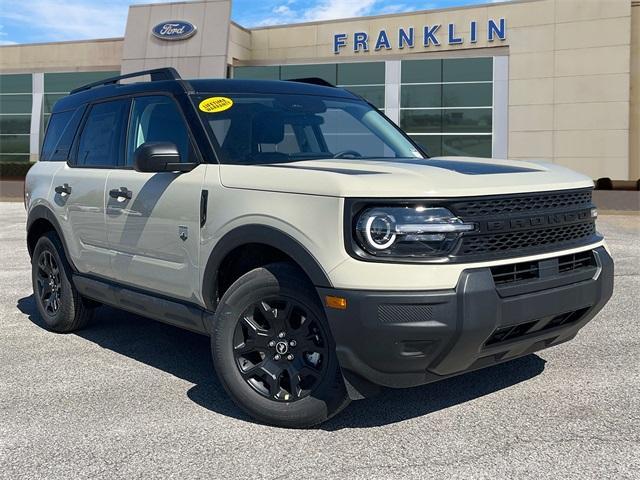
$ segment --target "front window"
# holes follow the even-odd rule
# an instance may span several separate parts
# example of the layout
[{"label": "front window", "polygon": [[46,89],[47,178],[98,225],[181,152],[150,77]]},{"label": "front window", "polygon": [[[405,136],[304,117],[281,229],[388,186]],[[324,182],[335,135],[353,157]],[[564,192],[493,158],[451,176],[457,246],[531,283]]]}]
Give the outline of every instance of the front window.
[{"label": "front window", "polygon": [[[422,158],[422,154],[400,131],[376,110],[363,101],[310,95],[266,94],[234,94],[223,98],[232,100],[232,105],[223,110],[219,109],[209,112],[200,112],[222,154],[222,162],[236,164],[264,164],[326,158],[359,159],[389,159]],[[213,95],[201,95],[195,98],[197,105]]]}]

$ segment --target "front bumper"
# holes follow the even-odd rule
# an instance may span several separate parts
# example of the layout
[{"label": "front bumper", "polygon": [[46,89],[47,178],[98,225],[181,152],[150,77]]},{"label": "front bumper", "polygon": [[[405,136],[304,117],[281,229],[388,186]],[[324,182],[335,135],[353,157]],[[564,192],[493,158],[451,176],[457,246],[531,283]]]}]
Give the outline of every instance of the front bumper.
[{"label": "front bumper", "polygon": [[359,398],[370,395],[379,386],[400,388],[420,385],[522,356],[569,340],[597,314],[611,297],[613,289],[613,261],[605,249],[600,247],[593,250],[595,262],[594,268],[568,274],[552,273],[537,279],[497,287],[490,268],[467,269],[463,272],[454,290],[415,292],[338,290],[318,288],[321,298],[331,295],[347,298],[347,310],[325,308],[336,346],[336,351],[351,398]]}]

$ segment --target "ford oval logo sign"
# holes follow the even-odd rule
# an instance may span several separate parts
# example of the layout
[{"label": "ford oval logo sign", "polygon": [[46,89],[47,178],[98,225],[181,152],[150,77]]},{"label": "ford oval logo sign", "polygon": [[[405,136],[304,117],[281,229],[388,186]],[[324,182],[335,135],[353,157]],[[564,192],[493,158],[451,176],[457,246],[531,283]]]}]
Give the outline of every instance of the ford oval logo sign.
[{"label": "ford oval logo sign", "polygon": [[181,40],[186,39],[192,36],[196,33],[196,26],[186,21],[171,21],[163,22],[155,26],[152,30],[152,34],[156,37],[163,40]]}]

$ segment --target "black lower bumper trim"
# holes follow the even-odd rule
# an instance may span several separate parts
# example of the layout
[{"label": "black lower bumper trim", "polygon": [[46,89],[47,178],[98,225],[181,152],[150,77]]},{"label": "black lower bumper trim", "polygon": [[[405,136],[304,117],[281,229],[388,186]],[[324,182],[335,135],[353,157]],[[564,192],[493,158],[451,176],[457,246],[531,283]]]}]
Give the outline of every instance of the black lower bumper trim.
[{"label": "black lower bumper trim", "polygon": [[[613,261],[603,247],[594,250],[598,268],[590,279],[542,290],[530,282],[531,291],[504,298],[497,293],[490,268],[470,269],[463,272],[455,289],[442,291],[412,292],[357,291],[319,288],[320,296],[337,295],[347,299],[347,310],[325,309],[336,344],[338,358],[354,396],[366,394],[363,382],[390,387],[407,387],[423,384],[518,357],[569,340],[599,312],[613,293]],[[515,330],[505,338],[496,338],[502,329]]]}]

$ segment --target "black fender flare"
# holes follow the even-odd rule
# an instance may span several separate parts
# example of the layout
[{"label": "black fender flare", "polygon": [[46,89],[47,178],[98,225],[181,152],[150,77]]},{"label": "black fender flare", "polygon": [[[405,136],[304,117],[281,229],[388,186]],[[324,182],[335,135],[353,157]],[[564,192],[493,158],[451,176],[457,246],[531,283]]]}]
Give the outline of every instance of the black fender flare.
[{"label": "black fender flare", "polygon": [[[62,230],[58,221],[55,215],[51,210],[51,209],[44,205],[36,205],[28,214],[26,226],[27,239],[31,228],[36,221],[42,219],[47,220],[53,227],[56,233],[61,240],[66,258],[74,273],[78,271],[74,264],[72,259],[69,254],[69,250],[65,238],[62,234]],[[29,247],[29,256],[33,253]]]},{"label": "black fender flare", "polygon": [[221,263],[230,252],[239,247],[251,244],[263,244],[278,249],[290,257],[306,274],[315,287],[331,288],[332,285],[326,273],[320,264],[306,248],[295,239],[286,233],[276,228],[257,224],[251,224],[238,227],[225,234],[216,244],[207,262],[203,277],[202,290],[205,303],[208,309],[215,309],[214,297],[217,275]]}]

